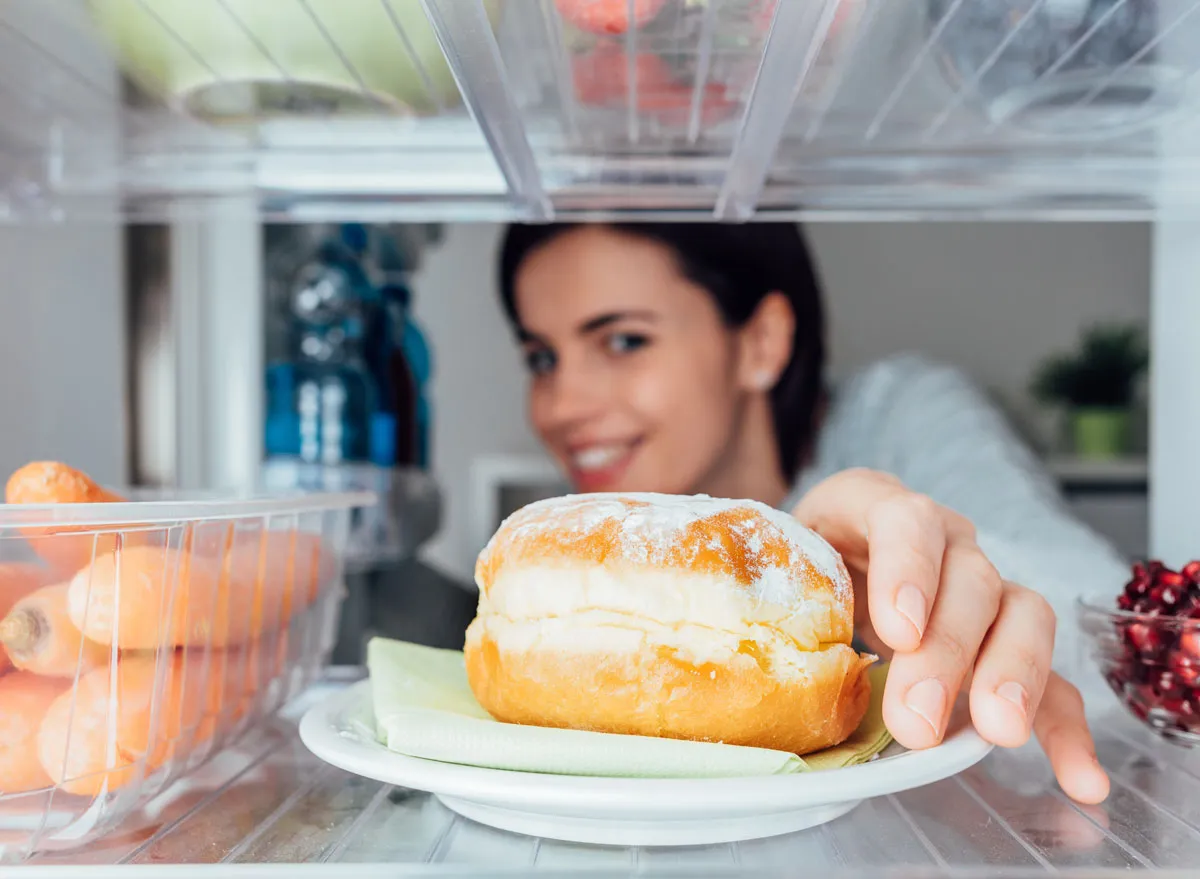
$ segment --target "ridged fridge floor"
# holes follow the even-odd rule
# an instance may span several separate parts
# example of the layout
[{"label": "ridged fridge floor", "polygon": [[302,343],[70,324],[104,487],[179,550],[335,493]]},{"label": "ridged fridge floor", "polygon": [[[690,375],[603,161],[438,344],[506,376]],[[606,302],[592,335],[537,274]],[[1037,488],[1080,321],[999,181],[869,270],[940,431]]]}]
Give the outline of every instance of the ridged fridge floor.
[{"label": "ridged fridge floor", "polygon": [[[455,816],[434,798],[357,777],[322,763],[304,748],[297,736],[294,711],[220,756],[102,843],[82,851],[42,854],[31,862],[67,875],[110,872],[77,868],[132,865],[215,864],[235,865],[308,864],[305,874],[364,877],[377,872],[367,865],[388,865],[387,875],[624,874],[748,875],[815,870],[824,875],[953,875],[1003,867],[1005,875],[1139,868],[1181,869],[1200,864],[1200,755],[1164,744],[1120,712],[1105,713],[1095,724],[1100,759],[1113,776],[1113,794],[1100,808],[1077,807],[1059,791],[1037,747],[994,752],[980,764],[957,777],[898,795],[868,800],[842,818],[809,831],[755,842],[687,848],[608,848],[558,843],[493,830]],[[212,873],[223,877],[243,872],[231,866]],[[319,688],[302,701],[309,703],[323,694]]]}]

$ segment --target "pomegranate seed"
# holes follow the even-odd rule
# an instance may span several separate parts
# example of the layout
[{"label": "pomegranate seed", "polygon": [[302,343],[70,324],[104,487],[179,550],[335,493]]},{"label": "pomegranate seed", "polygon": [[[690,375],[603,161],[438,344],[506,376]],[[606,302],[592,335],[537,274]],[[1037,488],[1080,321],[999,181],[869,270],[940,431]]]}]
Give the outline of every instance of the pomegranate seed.
[{"label": "pomegranate seed", "polygon": [[1173,671],[1163,670],[1156,675],[1151,687],[1153,693],[1162,699],[1168,699],[1183,698],[1184,690]]},{"label": "pomegranate seed", "polygon": [[1185,587],[1188,581],[1186,577],[1181,573],[1169,570],[1163,570],[1157,577],[1157,583],[1161,586],[1172,587],[1176,589],[1181,589]]},{"label": "pomegranate seed", "polygon": [[1159,585],[1150,592],[1149,600],[1159,607],[1160,609],[1169,613],[1178,605],[1182,596],[1182,587],[1170,585]]},{"label": "pomegranate seed", "polygon": [[1135,623],[1130,625],[1126,631],[1128,640],[1131,646],[1141,654],[1154,654],[1162,647],[1162,641],[1160,633],[1150,625],[1143,623]]},{"label": "pomegranate seed", "polygon": [[1193,627],[1184,632],[1179,639],[1179,649],[1187,653],[1192,658],[1200,661],[1200,629]]},{"label": "pomegranate seed", "polygon": [[1200,560],[1195,560],[1186,564],[1182,569],[1182,574],[1190,581],[1194,584],[1200,584]]},{"label": "pomegranate seed", "polygon": [[1131,597],[1138,598],[1145,596],[1152,589],[1151,584],[1148,578],[1133,580],[1126,587],[1125,593]]},{"label": "pomegranate seed", "polygon": [[1174,652],[1168,660],[1168,665],[1174,675],[1181,685],[1192,688],[1200,683],[1200,660],[1196,660],[1181,652]]},{"label": "pomegranate seed", "polygon": [[1126,594],[1123,594],[1118,597],[1117,604],[1119,609],[1123,611],[1128,611],[1132,609],[1134,602],[1133,598]]},{"label": "pomegranate seed", "polygon": [[1151,598],[1147,597],[1136,600],[1133,606],[1133,610],[1137,613],[1155,616],[1161,614],[1161,607]]},{"label": "pomegranate seed", "polygon": [[1176,717],[1181,716],[1187,704],[1186,700],[1182,698],[1169,698],[1163,700],[1158,707]]},{"label": "pomegranate seed", "polygon": [[1149,575],[1148,570],[1146,565],[1140,562],[1136,562],[1132,567],[1132,570],[1134,579],[1146,579]]}]

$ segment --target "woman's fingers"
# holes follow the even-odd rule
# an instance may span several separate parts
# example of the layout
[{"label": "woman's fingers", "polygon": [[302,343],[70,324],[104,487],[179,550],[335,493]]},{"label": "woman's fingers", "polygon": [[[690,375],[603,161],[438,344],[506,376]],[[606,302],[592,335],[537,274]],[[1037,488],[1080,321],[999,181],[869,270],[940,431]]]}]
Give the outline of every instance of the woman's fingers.
[{"label": "woman's fingers", "polygon": [[1003,584],[995,569],[973,542],[958,538],[948,544],[941,568],[941,582],[925,634],[916,650],[894,654],[888,676],[883,705],[885,722],[897,740],[908,748],[925,748],[939,743],[942,739],[954,700],[974,665],[977,654],[999,609]]},{"label": "woman's fingers", "polygon": [[867,514],[870,556],[867,580],[867,598],[873,629],[880,639],[895,651],[907,652],[916,650],[920,645],[937,597],[946,542],[943,520],[936,503],[921,495],[907,493],[893,496],[875,504]]},{"label": "woman's fingers", "polygon": [[1061,787],[1068,796],[1080,803],[1095,804],[1102,802],[1108,795],[1110,786],[1109,778],[1096,760],[1094,744],[1087,725],[1082,697],[1075,687],[1052,671],[1048,678],[1039,709],[1034,718],[1033,728],[1049,760]]},{"label": "woman's fingers", "polygon": [[888,474],[859,469],[848,469],[824,480],[806,494],[792,513],[802,524],[818,533],[838,551],[851,569],[867,570],[868,564],[868,517],[873,506],[883,500],[907,493],[902,483]]},{"label": "woman's fingers", "polygon": [[1042,596],[1028,589],[1005,582],[998,614],[984,642],[977,660],[970,692],[970,708],[975,727],[985,739],[1003,747],[1018,747],[1026,742],[1032,730],[1032,718],[1036,716],[1051,667],[1056,623],[1054,611]]},{"label": "woman's fingers", "polygon": [[911,492],[890,475],[860,470],[847,470],[827,480],[807,495],[794,512],[802,523],[821,534],[841,554],[852,570],[867,571],[866,594],[872,631],[886,646],[898,651],[912,651],[918,648],[936,600],[946,542],[946,513],[930,499]]}]

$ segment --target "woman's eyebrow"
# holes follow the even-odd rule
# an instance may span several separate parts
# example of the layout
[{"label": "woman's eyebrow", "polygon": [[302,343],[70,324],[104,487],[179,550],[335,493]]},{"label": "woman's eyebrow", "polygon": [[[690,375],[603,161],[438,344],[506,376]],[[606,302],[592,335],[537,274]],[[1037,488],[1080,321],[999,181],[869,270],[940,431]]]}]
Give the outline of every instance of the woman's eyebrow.
[{"label": "woman's eyebrow", "polygon": [[536,334],[524,328],[518,326],[516,332],[519,345],[527,345],[534,344],[541,345],[545,347],[549,347],[545,340]]},{"label": "woman's eyebrow", "polygon": [[582,324],[579,329],[580,334],[590,334],[619,321],[630,319],[639,319],[652,322],[658,320],[658,315],[651,311],[633,310],[622,311],[604,314],[590,319]]}]

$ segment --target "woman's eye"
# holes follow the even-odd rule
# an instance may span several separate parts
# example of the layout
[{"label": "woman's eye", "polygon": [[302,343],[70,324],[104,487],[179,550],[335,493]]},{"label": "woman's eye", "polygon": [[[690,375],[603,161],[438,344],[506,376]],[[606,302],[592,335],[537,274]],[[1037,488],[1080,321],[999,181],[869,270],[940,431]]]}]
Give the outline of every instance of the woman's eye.
[{"label": "woman's eye", "polygon": [[608,337],[607,344],[610,351],[617,354],[629,353],[644,347],[649,343],[649,339],[643,335],[628,333],[617,333]]},{"label": "woman's eye", "polygon": [[546,349],[538,349],[527,351],[525,356],[527,367],[532,374],[536,375],[543,375],[552,371],[555,365],[556,359],[553,353]]}]

